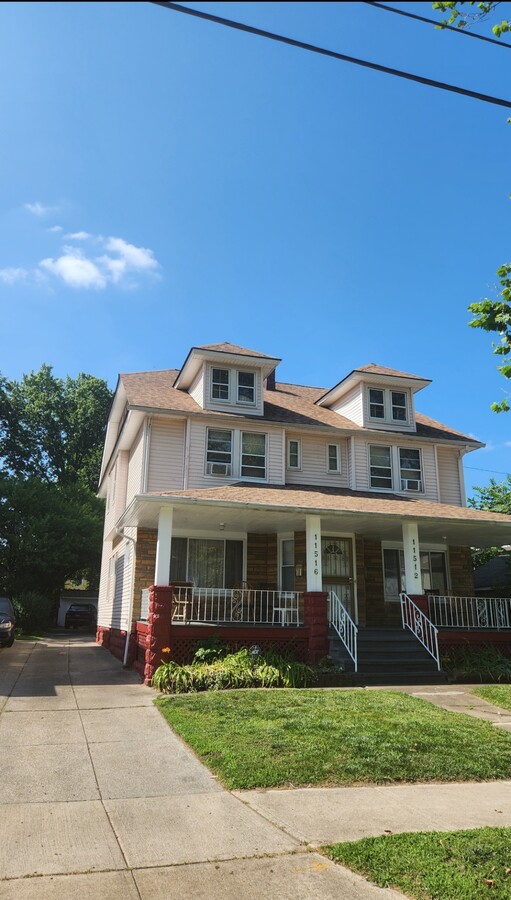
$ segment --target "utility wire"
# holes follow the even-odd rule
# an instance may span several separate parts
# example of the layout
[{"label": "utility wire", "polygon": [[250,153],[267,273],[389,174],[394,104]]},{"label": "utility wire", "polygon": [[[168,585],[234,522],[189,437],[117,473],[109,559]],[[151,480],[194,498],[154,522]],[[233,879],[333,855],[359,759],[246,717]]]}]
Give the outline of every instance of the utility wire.
[{"label": "utility wire", "polygon": [[482,468],[474,467],[465,465],[464,468],[466,469],[470,469],[476,471],[480,471],[485,472],[489,474],[498,474],[505,475],[509,477],[510,477],[510,473],[496,470],[490,470]]},{"label": "utility wire", "polygon": [[374,0],[361,0],[367,5],[397,14],[419,21],[430,24],[442,30],[449,30],[458,34],[488,42],[497,46],[511,49],[511,44],[492,38],[446,24],[441,26],[437,20],[432,19],[422,16],[378,2],[374,2]]},{"label": "utility wire", "polygon": [[511,108],[511,101],[498,98],[456,86],[353,57],[258,28],[198,10],[190,8],[165,0],[151,0],[154,4],[159,5],[173,11],[179,12],[231,28],[315,53],[406,79],[439,89],[467,96],[480,101],[504,107]]}]

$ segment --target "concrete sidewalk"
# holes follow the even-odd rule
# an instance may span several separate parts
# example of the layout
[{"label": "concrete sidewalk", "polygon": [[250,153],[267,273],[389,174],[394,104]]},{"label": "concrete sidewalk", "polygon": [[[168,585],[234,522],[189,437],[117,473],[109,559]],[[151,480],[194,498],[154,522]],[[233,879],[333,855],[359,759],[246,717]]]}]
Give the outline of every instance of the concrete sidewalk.
[{"label": "concrete sidewalk", "polygon": [[273,897],[285,900],[396,898],[403,894],[377,888],[313,851],[319,844],[392,831],[429,830],[511,824],[511,783],[464,785],[409,785],[374,788],[311,789],[287,791],[227,792],[169,728],[153,704],[155,694],[90,638],[65,636],[36,643],[16,642],[13,648],[0,650],[0,750],[1,754],[0,827],[0,894],[2,900],[67,899],[75,893],[86,900],[202,898],[224,900],[241,896],[250,900]]}]

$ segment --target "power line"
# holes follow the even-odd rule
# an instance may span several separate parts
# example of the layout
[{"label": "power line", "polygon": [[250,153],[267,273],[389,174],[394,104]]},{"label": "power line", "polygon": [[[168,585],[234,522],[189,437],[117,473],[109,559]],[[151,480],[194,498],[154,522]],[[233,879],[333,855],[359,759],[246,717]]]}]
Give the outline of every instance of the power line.
[{"label": "power line", "polygon": [[395,8],[373,0],[361,0],[367,5],[397,14],[402,16],[433,25],[442,30],[448,30],[467,37],[470,37],[502,47],[511,49],[511,44],[492,38],[446,24],[441,26],[438,21],[403,10]]},{"label": "power line", "polygon": [[485,472],[489,474],[497,474],[504,475],[508,477],[510,477],[510,473],[496,470],[490,470],[482,468],[467,466],[465,464],[464,468],[466,469],[470,469],[476,471],[480,471]]},{"label": "power line", "polygon": [[167,0],[151,0],[154,4],[159,5],[173,11],[179,12],[231,28],[325,56],[350,63],[443,90],[467,96],[480,101],[504,107],[511,108],[511,101],[498,98],[456,86],[399,70],[379,64],[353,57],[258,28],[198,10],[185,7]]}]

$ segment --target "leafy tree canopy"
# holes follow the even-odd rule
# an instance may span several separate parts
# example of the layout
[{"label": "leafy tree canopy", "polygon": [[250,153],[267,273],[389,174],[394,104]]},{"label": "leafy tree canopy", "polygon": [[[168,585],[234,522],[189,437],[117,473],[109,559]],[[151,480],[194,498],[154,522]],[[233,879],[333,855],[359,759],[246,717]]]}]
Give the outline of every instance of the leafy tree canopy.
[{"label": "leafy tree canopy", "polygon": [[[501,288],[498,299],[484,298],[469,305],[468,309],[475,316],[468,325],[499,335],[499,342],[493,344],[493,353],[503,357],[502,362],[497,368],[506,379],[511,379],[511,361],[507,358],[511,353],[511,264],[506,263],[497,270]],[[438,27],[449,25],[459,28],[466,28],[486,19],[500,7],[500,2],[432,2],[433,9],[448,14],[448,18],[443,19]],[[505,19],[493,26],[492,31],[498,37],[511,30],[511,22]],[[491,408],[496,412],[507,412],[510,408],[509,400],[505,397],[502,401],[492,403]]]},{"label": "leafy tree canopy", "polygon": [[[492,478],[489,485],[485,487],[473,487],[478,496],[474,497],[468,499],[468,505],[473,508],[492,510],[497,512],[511,515],[511,476],[507,476],[506,480],[499,482]],[[502,553],[502,548],[490,548],[480,549],[473,551],[474,566],[478,567],[482,565],[490,559]]]},{"label": "leafy tree canopy", "polygon": [[97,489],[105,426],[112,397],[106,382],[90,375],[81,374],[75,379],[54,377],[51,366],[43,365],[39,371],[24,375],[20,381],[10,381],[0,378],[0,454],[3,470],[13,475],[23,477],[36,476],[44,480],[62,485],[78,483],[85,485],[93,492]]},{"label": "leafy tree canopy", "polygon": [[61,379],[54,376],[50,366],[44,364],[39,371],[24,375],[19,382],[0,377],[0,593],[14,598],[24,592],[35,592],[56,601],[66,580],[86,577],[92,586],[98,585],[104,505],[96,496],[106,422],[112,395],[105,381],[86,374]]}]

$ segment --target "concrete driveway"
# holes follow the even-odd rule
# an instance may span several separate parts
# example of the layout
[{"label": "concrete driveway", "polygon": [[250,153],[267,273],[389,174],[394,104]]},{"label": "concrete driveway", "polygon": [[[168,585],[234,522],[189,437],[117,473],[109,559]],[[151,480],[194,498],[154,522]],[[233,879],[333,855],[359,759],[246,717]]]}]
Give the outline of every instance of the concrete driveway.
[{"label": "concrete driveway", "polygon": [[0,895],[3,900],[31,900],[37,898],[97,900],[150,900],[244,898],[251,900],[272,897],[286,900],[399,898],[402,894],[379,889],[313,851],[310,832],[317,826],[303,827],[303,801],[300,797],[300,828],[275,819],[275,809],[264,811],[251,798],[226,792],[169,728],[153,704],[155,693],[86,635],[66,635],[34,643],[16,642],[13,648],[0,649]]}]

